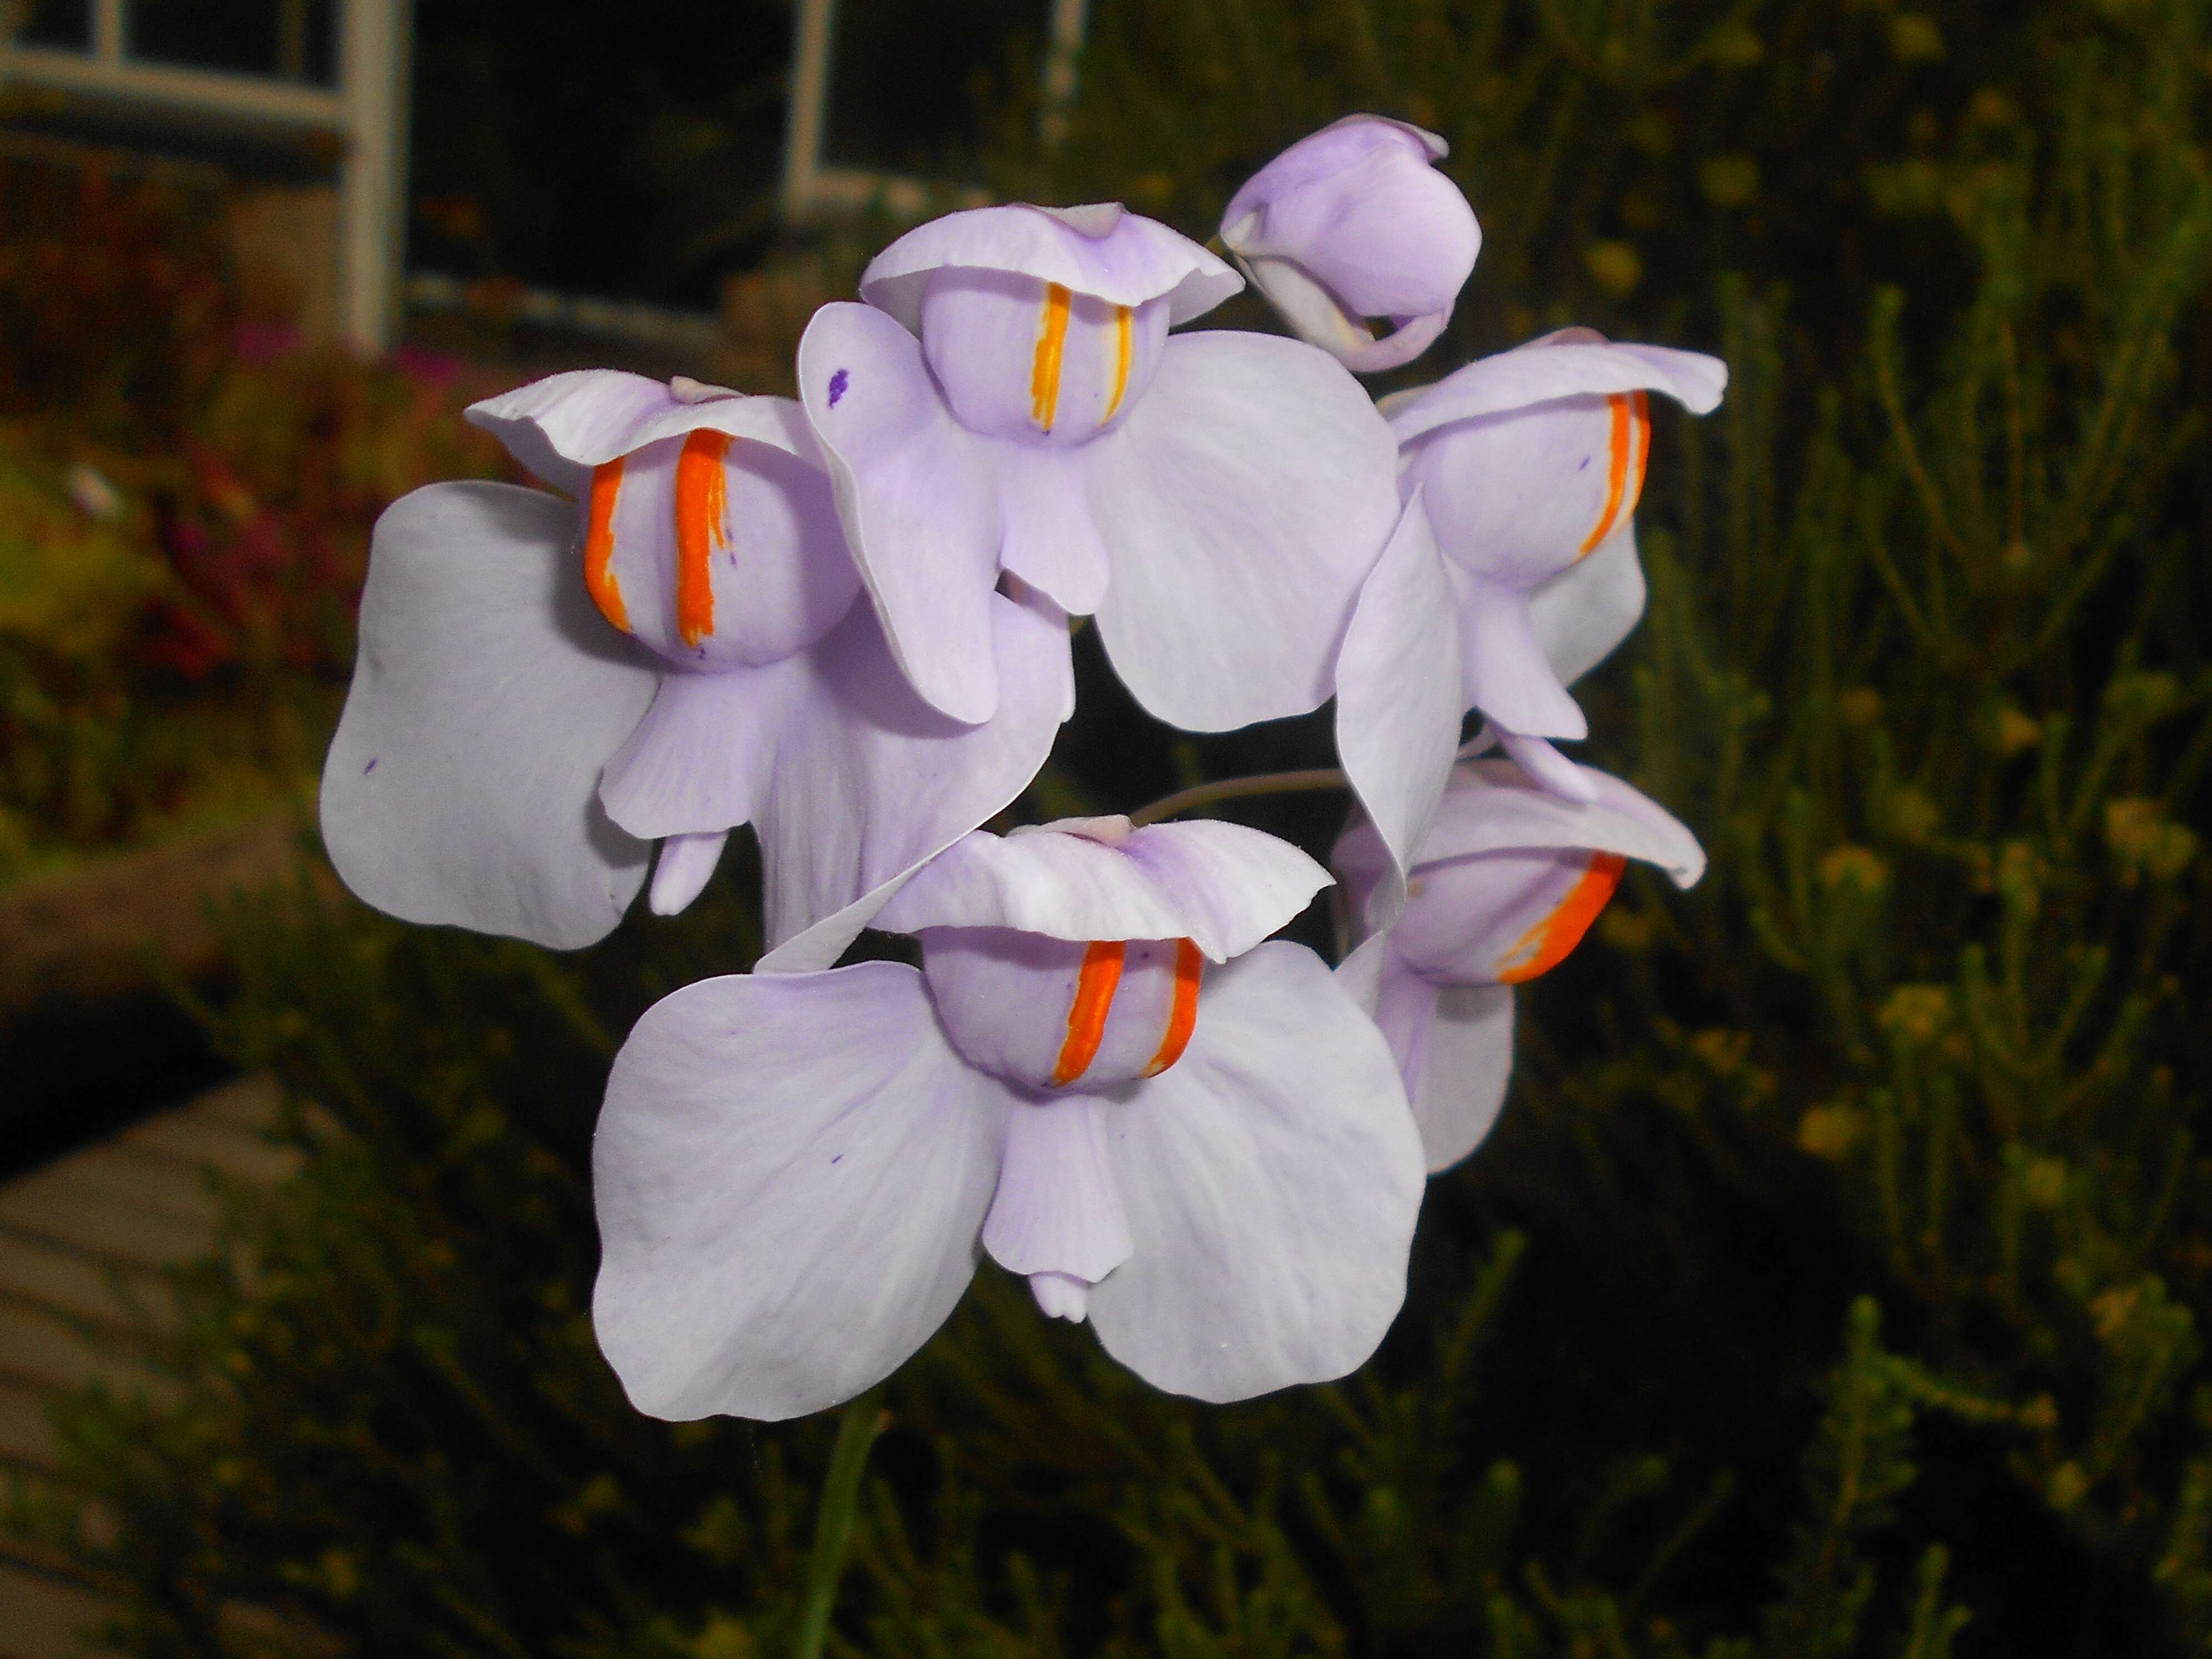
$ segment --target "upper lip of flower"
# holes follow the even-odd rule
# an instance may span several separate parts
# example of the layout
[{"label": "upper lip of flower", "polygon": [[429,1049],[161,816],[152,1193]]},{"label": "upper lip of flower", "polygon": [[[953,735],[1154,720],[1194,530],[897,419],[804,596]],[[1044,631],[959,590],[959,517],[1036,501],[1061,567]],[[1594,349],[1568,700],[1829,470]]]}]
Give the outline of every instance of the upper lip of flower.
[{"label": "upper lip of flower", "polygon": [[1450,424],[1570,396],[1656,390],[1674,398],[1693,415],[1707,414],[1718,405],[1729,379],[1726,363],[1705,353],[1608,340],[1591,329],[1567,329],[1476,361],[1431,385],[1393,398],[1385,413],[1393,433],[1401,446]]},{"label": "upper lip of flower", "polygon": [[[1691,831],[1655,802],[1619,779],[1587,766],[1577,769],[1594,787],[1596,797],[1589,805],[1570,803],[1528,780],[1513,763],[1500,759],[1474,759],[1456,765],[1431,830],[1413,863],[1413,874],[1447,860],[1498,851],[1565,848],[1615,854],[1656,865],[1681,889],[1696,884],[1705,870],[1705,854]],[[1346,828],[1332,851],[1331,863],[1342,875],[1351,916],[1357,930],[1363,896],[1389,869],[1389,854],[1371,824],[1363,819]]]},{"label": "upper lip of flower", "polygon": [[915,228],[878,254],[863,273],[859,289],[864,301],[894,317],[911,333],[919,333],[921,293],[931,274],[947,266],[1016,272],[1116,304],[1135,306],[1166,295],[1172,325],[1191,320],[1240,290],[1244,281],[1228,264],[1167,227],[1108,203],[1061,210],[1018,204],[956,211]]},{"label": "upper lip of flower", "polygon": [[1099,827],[1111,820],[1068,820],[1004,837],[978,830],[961,839],[914,876],[877,916],[878,927],[908,933],[938,927],[1002,927],[1067,940],[1189,939],[1209,960],[1218,963],[1243,953],[1296,916],[1332,878],[1320,865],[1288,842],[1242,825],[1206,820],[1152,825],[1102,836]]}]

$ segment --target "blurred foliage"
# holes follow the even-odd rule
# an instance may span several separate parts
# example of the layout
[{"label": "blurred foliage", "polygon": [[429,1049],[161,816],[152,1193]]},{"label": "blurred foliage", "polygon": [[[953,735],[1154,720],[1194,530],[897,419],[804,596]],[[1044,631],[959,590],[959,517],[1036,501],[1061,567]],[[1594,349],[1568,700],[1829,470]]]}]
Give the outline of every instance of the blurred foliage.
[{"label": "blurred foliage", "polygon": [[[2201,460],[2212,393],[2207,0],[2055,0],[2017,8],[1635,0],[1102,0],[1068,140],[1047,150],[1016,107],[997,161],[1004,183],[1068,200],[1120,192],[1203,234],[1228,186],[1282,143],[1351,107],[1384,107],[1443,128],[1490,235],[1455,338],[1488,348],[1570,314],[1722,349],[1735,377],[1719,415],[1664,424],[1642,522],[1654,597],[1644,629],[1584,691],[1601,751],[1698,830],[1714,868],[1690,896],[1632,881],[1583,951],[1528,998],[1515,1091],[1492,1142],[1429,1193],[1405,1316],[1360,1377],[1223,1410],[1151,1394],[990,1267],[947,1330],[886,1387],[829,1646],[837,1655],[1549,1655],[1644,1658],[2202,1652],[2212,1639],[2212,1169],[2195,1139],[2212,1082],[2201,1006],[2212,962],[2204,836],[2212,755],[2212,501]],[[738,868],[684,919],[641,918],[574,961],[294,899],[232,917],[238,995],[210,1017],[236,1059],[284,1078],[311,1173],[274,1195],[231,1194],[233,1252],[182,1275],[183,1333],[144,1341],[183,1392],[173,1407],[92,1393],[57,1403],[70,1477],[15,1487],[11,1524],[97,1573],[124,1604],[120,1645],[167,1656],[334,1644],[349,1652],[730,1658],[793,1650],[804,1620],[833,1424],[664,1425],[629,1412],[590,1340],[589,1138],[608,1055],[650,1000],[751,947]],[[1035,801],[1129,803],[1210,770],[1325,758],[1317,722],[1184,744],[1118,706],[1086,657],[1086,715]],[[1325,835],[1295,802],[1262,821]]]},{"label": "blurred foliage", "polygon": [[133,838],[214,793],[270,794],[313,774],[352,659],[352,618],[374,517],[390,499],[430,478],[490,471],[496,448],[455,418],[467,395],[459,366],[405,356],[389,365],[362,364],[234,324],[220,253],[203,232],[210,204],[189,186],[112,174],[94,158],[73,168],[46,161],[0,161],[0,875],[27,860]]},{"label": "blurred foliage", "polygon": [[0,417],[70,410],[88,432],[112,440],[174,422],[204,394],[222,371],[235,302],[224,283],[216,206],[204,185],[122,178],[96,154],[76,167],[13,155],[0,161]]}]

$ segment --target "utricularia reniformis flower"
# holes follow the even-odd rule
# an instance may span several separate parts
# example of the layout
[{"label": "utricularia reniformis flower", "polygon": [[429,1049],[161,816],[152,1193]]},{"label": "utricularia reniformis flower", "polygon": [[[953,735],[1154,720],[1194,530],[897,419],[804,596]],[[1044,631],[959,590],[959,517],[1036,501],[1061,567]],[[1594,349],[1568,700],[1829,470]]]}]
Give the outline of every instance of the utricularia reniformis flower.
[{"label": "utricularia reniformis flower", "polygon": [[734,976],[694,984],[647,1012],[616,1060],[593,1156],[604,1258],[592,1308],[601,1345],[639,1407],[660,1417],[791,1417],[852,1397],[901,1364],[951,1313],[984,1254],[1027,1279],[1045,1313],[1091,1322],[1109,1352],[1159,1388],[1220,1401],[1345,1374],[1371,1353],[1397,1310],[1423,1179],[1420,1150],[1389,1045],[1310,950],[1264,939],[1328,879],[1303,853],[1247,829],[1205,822],[1136,830],[1116,818],[1066,822],[1008,837],[972,835],[915,876],[878,921],[919,935],[922,969],[873,962],[814,975]]},{"label": "utricularia reniformis flower", "polygon": [[1169,334],[1243,286],[1223,262],[1165,227],[1109,204],[1061,210],[1016,205],[957,212],[908,234],[878,257],[861,278],[862,303],[823,307],[799,348],[800,393],[828,457],[844,524],[900,660],[926,698],[963,720],[987,718],[1000,695],[981,636],[985,602],[1004,569],[1075,614],[1093,614],[1115,670],[1148,711],[1188,730],[1219,730],[1310,711],[1331,696],[1335,653],[1363,585],[1398,519],[1393,437],[1355,381],[1328,356],[1300,343],[1237,330]]},{"label": "utricularia reniformis flower", "polygon": [[1577,589],[1568,615],[1555,624],[1577,636],[1566,645],[1578,671],[1612,648],[1603,632],[1616,623],[1624,634],[1642,606],[1642,575],[1635,562],[1633,516],[1644,484],[1651,432],[1648,392],[1662,391],[1698,415],[1717,406],[1728,373],[1717,358],[1666,348],[1610,343],[1590,331],[1575,328],[1471,363],[1432,386],[1389,399],[1389,419],[1403,450],[1401,490],[1423,500],[1458,599],[1466,707],[1481,711],[1515,760],[1562,793],[1583,799],[1577,769],[1553,748],[1550,739],[1585,738],[1588,722],[1551,665],[1530,606],[1534,597],[1588,560],[1599,562],[1598,580]]},{"label": "utricularia reniformis flower", "polygon": [[1433,827],[1414,864],[1403,915],[1385,931],[1369,933],[1364,894],[1389,870],[1389,858],[1371,826],[1358,823],[1339,840],[1332,859],[1343,879],[1356,947],[1337,972],[1376,1019],[1399,1062],[1431,1171],[1465,1158],[1490,1131],[1502,1103],[1511,1065],[1514,988],[1550,971],[1575,948],[1612,898],[1631,858],[1656,865],[1685,889],[1700,878],[1706,861],[1697,840],[1676,819],[1629,785],[1593,769],[1577,768],[1586,801],[1571,800],[1534,783],[1510,761],[1479,759],[1456,767]]},{"label": "utricularia reniformis flower", "polygon": [[[1120,205],[995,207],[947,216],[900,236],[866,268],[858,301],[822,307],[798,346],[799,402],[606,371],[554,375],[470,410],[545,488],[434,484],[393,504],[374,533],[355,678],[323,776],[325,840],[347,884],[390,913],[573,948],[613,929],[648,878],[653,911],[688,905],[744,825],[760,843],[765,971],[694,983],[648,1011],[615,1059],[592,1163],[604,1257],[592,1311],[603,1348],[637,1405],[658,1415],[786,1417],[845,1401],[891,1372],[945,1321],[985,1255],[1024,1279],[1044,1314],[1091,1323],[1109,1354],[1160,1388],[1218,1401],[1344,1375],[1375,1350],[1400,1305],[1425,1174],[1471,1151],[1498,1114],[1510,1061],[1512,988],[1572,949],[1634,857],[1695,880],[1697,843],[1651,801],[1553,749],[1585,727],[1565,687],[1620,643],[1645,597],[1632,534],[1656,389],[1700,413],[1717,402],[1726,371],[1712,359],[1569,330],[1374,404],[1351,374],[1403,364],[1441,338],[1481,239],[1433,134],[1359,115],[1291,145],[1235,194],[1222,240],[1302,339],[1231,330],[1174,333],[1243,286],[1230,264]],[[1070,617],[1086,617],[1135,702],[1170,726],[1209,733],[1334,707],[1335,768],[1212,780],[1139,811],[985,833],[1087,781],[1037,777],[1074,702]],[[1328,878],[1305,853],[1251,829],[1171,818],[1238,795],[1348,788],[1358,813],[1336,849],[1354,951],[1334,973],[1304,945],[1272,940]],[[833,964],[868,925],[912,937],[920,963]],[[1466,762],[1494,736],[1511,758]]]},{"label": "utricularia reniformis flower", "polygon": [[832,961],[899,878],[1012,799],[1036,772],[1073,703],[1063,618],[1046,604],[991,596],[987,652],[1010,689],[994,720],[972,726],[942,717],[913,694],[890,658],[842,536],[812,436],[797,404],[614,373],[562,374],[475,407],[470,414],[567,499],[495,483],[434,484],[399,501],[378,521],[363,599],[356,675],[324,773],[321,816],[325,843],[347,884],[377,907],[414,921],[449,922],[566,947],[591,942],[611,929],[641,884],[653,841],[663,843],[651,898],[656,910],[679,910],[704,884],[732,828],[750,822],[762,842],[769,939]]}]

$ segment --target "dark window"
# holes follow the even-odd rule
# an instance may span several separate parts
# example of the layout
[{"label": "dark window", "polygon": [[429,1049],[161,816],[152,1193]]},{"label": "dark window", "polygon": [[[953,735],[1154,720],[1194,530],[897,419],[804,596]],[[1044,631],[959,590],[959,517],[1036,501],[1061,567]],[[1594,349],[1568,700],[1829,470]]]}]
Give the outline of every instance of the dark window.
[{"label": "dark window", "polygon": [[824,164],[940,176],[964,173],[988,131],[990,88],[1041,72],[1040,48],[1048,21],[1048,0],[966,0],[959,6],[919,6],[908,0],[836,0],[823,154]]},{"label": "dark window", "polygon": [[32,0],[16,38],[22,45],[88,50],[91,44],[90,0]]},{"label": "dark window", "polygon": [[128,11],[127,56],[145,60],[296,80],[323,85],[335,85],[335,0],[131,0]]}]

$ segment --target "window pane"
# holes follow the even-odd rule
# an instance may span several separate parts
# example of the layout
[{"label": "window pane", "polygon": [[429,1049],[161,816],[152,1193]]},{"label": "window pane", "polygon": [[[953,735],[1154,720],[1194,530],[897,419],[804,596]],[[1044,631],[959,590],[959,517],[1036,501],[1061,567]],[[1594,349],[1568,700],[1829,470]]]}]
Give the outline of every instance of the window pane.
[{"label": "window pane", "polygon": [[91,43],[90,0],[31,0],[27,15],[16,37],[21,45],[64,47],[89,50]]},{"label": "window pane", "polygon": [[837,0],[823,155],[826,163],[938,176],[964,172],[964,161],[979,149],[989,113],[983,102],[992,84],[1038,73],[1049,0],[967,0],[957,7],[915,5],[909,0]]},{"label": "window pane", "polygon": [[128,53],[146,60],[334,84],[334,0],[131,0]]}]

